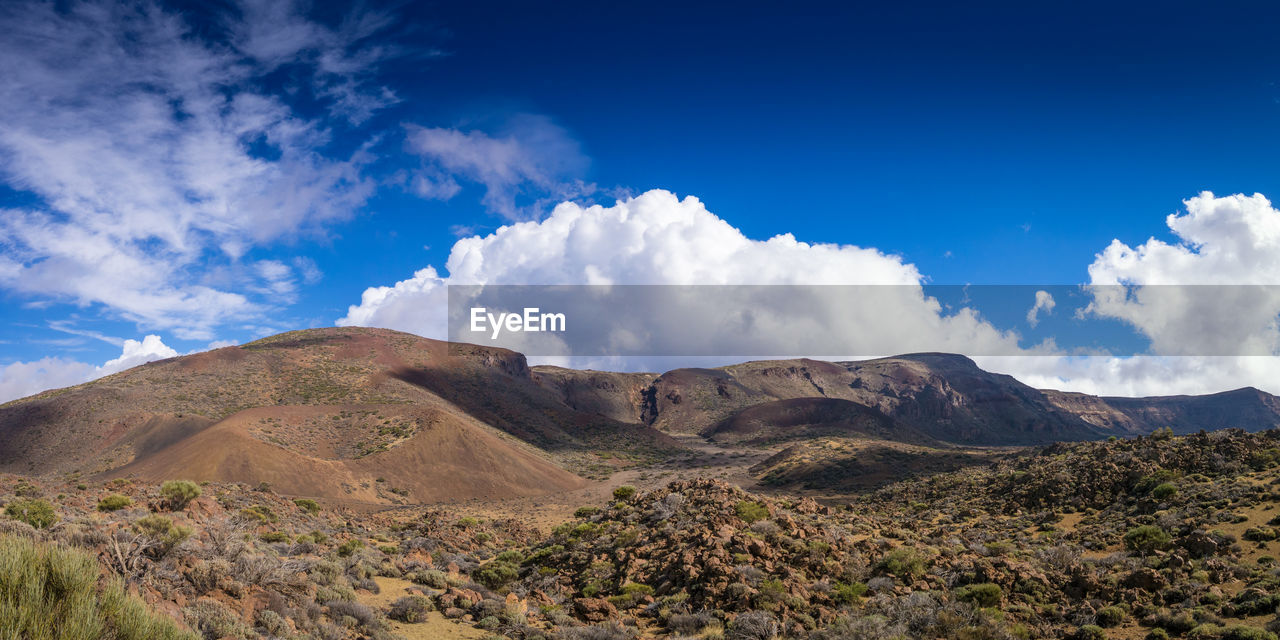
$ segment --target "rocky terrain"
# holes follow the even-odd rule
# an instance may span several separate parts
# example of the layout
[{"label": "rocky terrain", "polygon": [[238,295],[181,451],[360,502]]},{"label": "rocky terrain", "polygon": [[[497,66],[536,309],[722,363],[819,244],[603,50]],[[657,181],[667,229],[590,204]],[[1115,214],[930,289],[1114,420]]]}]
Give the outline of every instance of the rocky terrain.
[{"label": "rocky terrain", "polygon": [[159,614],[203,638],[689,638],[1120,638],[1271,639],[1279,625],[1280,579],[1280,430],[1253,434],[1232,430],[1181,437],[1162,431],[1152,436],[1024,450],[926,478],[900,481],[835,502],[753,493],[714,479],[679,480],[645,491],[620,484],[605,501],[585,505],[549,530],[530,526],[518,518],[478,518],[435,507],[360,513],[280,495],[269,486],[116,480],[59,485],[10,475],[0,480],[5,512],[0,548],[29,540],[88,553]]}]

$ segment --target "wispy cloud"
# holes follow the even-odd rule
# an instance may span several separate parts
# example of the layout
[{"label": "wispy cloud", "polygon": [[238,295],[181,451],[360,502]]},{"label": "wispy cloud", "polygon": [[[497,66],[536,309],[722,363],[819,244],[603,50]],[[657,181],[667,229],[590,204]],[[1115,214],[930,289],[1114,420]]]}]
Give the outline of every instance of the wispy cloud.
[{"label": "wispy cloud", "polygon": [[492,212],[512,220],[533,218],[551,203],[592,194],[596,188],[582,180],[590,163],[577,142],[567,131],[544,116],[520,113],[494,132],[471,129],[408,126],[408,149],[422,157],[425,166],[414,178],[412,187],[419,196],[430,199],[449,200],[461,191],[459,180],[480,184],[486,190],[481,202]]},{"label": "wispy cloud", "polygon": [[[363,175],[364,151],[339,155],[329,151],[334,123],[360,123],[396,97],[369,79],[378,62],[397,52],[370,43],[370,36],[389,25],[390,17],[374,13],[354,14],[334,28],[307,19],[297,4],[254,0],[220,16],[221,28],[198,30],[183,17],[151,4],[102,2],[54,3],[12,2],[0,9],[0,77],[0,176],[10,187],[37,195],[40,204],[0,211],[0,285],[40,301],[56,300],[103,307],[149,328],[169,329],[181,338],[209,338],[220,323],[257,317],[274,303],[259,292],[276,292],[293,278],[271,264],[232,270],[240,280],[219,283],[209,272],[235,263],[250,250],[349,217],[372,193],[373,183]],[[302,115],[286,103],[278,86],[268,89],[267,75],[286,67],[299,86],[284,89],[310,91],[323,113]],[[230,34],[211,41],[205,33]]]},{"label": "wispy cloud", "polygon": [[1026,320],[1031,327],[1036,327],[1039,322],[1041,312],[1047,315],[1051,314],[1056,306],[1056,302],[1053,296],[1048,291],[1038,290],[1035,294],[1034,304],[1028,311],[1026,315]]}]

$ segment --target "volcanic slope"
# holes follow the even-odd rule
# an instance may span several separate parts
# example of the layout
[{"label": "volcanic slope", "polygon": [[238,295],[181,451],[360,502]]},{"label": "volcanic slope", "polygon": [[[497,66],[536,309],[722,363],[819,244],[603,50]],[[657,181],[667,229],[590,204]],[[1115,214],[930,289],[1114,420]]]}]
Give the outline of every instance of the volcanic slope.
[{"label": "volcanic slope", "polygon": [[356,328],[334,328],[290,332],[243,345],[155,362],[72,388],[51,391],[0,406],[0,471],[28,474],[132,475],[153,481],[179,477],[199,480],[267,482],[283,493],[357,502],[395,503],[530,495],[580,487],[585,482],[556,461],[606,451],[622,451],[634,456],[676,449],[674,440],[646,426],[621,422],[565,406],[556,395],[533,382],[522,355],[503,350],[447,344],[389,330]]}]

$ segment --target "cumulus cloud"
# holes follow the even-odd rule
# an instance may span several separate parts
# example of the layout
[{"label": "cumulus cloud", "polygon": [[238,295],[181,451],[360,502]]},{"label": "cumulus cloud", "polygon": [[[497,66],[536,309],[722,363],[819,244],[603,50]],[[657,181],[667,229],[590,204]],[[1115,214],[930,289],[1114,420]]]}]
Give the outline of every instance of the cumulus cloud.
[{"label": "cumulus cloud", "polygon": [[1026,317],[1028,324],[1033,327],[1037,326],[1039,322],[1039,318],[1041,311],[1046,315],[1051,314],[1057,303],[1050,292],[1042,290],[1035,291],[1035,300],[1033,305],[1027,312]]},{"label": "cumulus cloud", "polygon": [[[219,18],[221,29],[197,29],[182,17],[151,3],[77,2],[73,3],[11,2],[0,9],[5,28],[0,37],[0,111],[0,176],[11,188],[34,195],[35,203],[0,211],[0,285],[28,297],[104,307],[143,326],[170,329],[183,338],[209,338],[220,323],[257,316],[274,304],[256,291],[278,291],[289,278],[273,265],[234,270],[244,281],[217,284],[208,272],[236,262],[250,249],[348,217],[372,192],[373,184],[362,175],[364,151],[343,156],[327,153],[332,118],[360,121],[394,98],[366,78],[379,60],[392,53],[366,44],[367,37],[387,24],[386,17],[359,14],[334,30],[307,20],[296,3],[252,1]],[[322,116],[301,116],[266,87],[265,76],[285,68],[325,108]],[[230,33],[222,40],[207,39],[207,33]]]},{"label": "cumulus cloud", "polygon": [[106,362],[98,370],[101,375],[106,375],[128,369],[151,361],[179,356],[177,351],[164,344],[159,335],[146,335],[142,341],[130,339],[124,342],[121,356]]},{"label": "cumulus cloud", "polygon": [[1100,285],[1088,310],[1096,315],[1123,320],[1151,339],[1153,350],[1161,354],[1280,355],[1280,214],[1262,194],[1217,197],[1206,192],[1185,201],[1186,214],[1171,214],[1165,221],[1181,242],[1172,245],[1154,238],[1134,248],[1115,239],[1089,266],[1091,284]]},{"label": "cumulus cloud", "polygon": [[[776,353],[801,335],[836,334],[842,344],[855,345],[855,353],[874,354],[906,344],[940,350],[1017,351],[1016,336],[997,330],[968,308],[949,313],[923,292],[921,273],[899,257],[859,246],[803,243],[787,233],[765,240],[753,240],[711,212],[697,199],[656,189],[607,207],[562,203],[544,220],[505,225],[490,235],[460,239],[446,261],[447,276],[429,267],[392,286],[371,287],[337,324],[389,327],[433,337],[446,336],[445,285],[509,284],[798,285],[897,285],[876,288],[874,300],[833,295],[803,287],[773,289],[774,300],[758,306],[750,318],[729,318],[732,328],[689,320],[714,317],[724,306],[713,294],[690,296],[679,308],[657,316],[645,335],[614,335],[618,341],[639,340],[657,353],[683,353],[681,345],[709,343],[728,356],[757,353]],[[564,310],[571,318],[599,313],[586,298],[577,299],[581,308]]]},{"label": "cumulus cloud", "polygon": [[1151,341],[1151,355],[1134,357],[984,358],[980,362],[1037,386],[1118,395],[1160,395],[1213,392],[1251,386],[1280,394],[1280,220],[1280,212],[1262,194],[1218,196],[1206,191],[1184,202],[1186,212],[1167,215],[1166,224],[1178,240],[1175,244],[1152,238],[1135,247],[1114,239],[1089,265],[1091,301],[1085,315],[1122,320]]},{"label": "cumulus cloud", "polygon": [[462,190],[457,178],[482,185],[485,190],[482,202],[492,212],[512,220],[529,218],[545,203],[587,194],[594,189],[580,180],[589,163],[575,139],[544,115],[521,114],[514,117],[496,133],[451,128],[408,126],[407,149],[423,158],[424,167],[414,178],[413,189],[419,196],[430,199],[449,200]]},{"label": "cumulus cloud", "polygon": [[121,355],[98,366],[66,358],[48,357],[29,362],[17,362],[0,366],[0,403],[38,393],[45,390],[76,385],[156,360],[179,356],[178,352],[165,344],[158,335],[147,335],[141,341],[130,339],[123,341]]}]

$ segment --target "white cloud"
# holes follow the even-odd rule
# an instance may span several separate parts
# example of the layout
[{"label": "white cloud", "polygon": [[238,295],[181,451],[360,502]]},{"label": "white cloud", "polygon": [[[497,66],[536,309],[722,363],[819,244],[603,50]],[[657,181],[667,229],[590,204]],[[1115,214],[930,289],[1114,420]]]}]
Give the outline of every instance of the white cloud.
[{"label": "white cloud", "polygon": [[[483,131],[408,126],[408,149],[423,158],[425,166],[413,179],[413,189],[419,196],[430,199],[448,200],[461,191],[457,178],[480,184],[486,189],[482,202],[491,211],[509,219],[524,219],[536,212],[542,204],[587,194],[594,189],[580,180],[589,162],[574,139],[563,129],[544,116],[523,114],[513,117],[499,132],[492,135]],[[522,205],[522,198],[534,202]]]},{"label": "white cloud", "polygon": [[[1153,238],[1135,248],[1114,240],[1089,266],[1091,284],[1100,285],[1088,310],[1097,315],[1123,320],[1151,339],[1154,352],[1164,354],[1221,355],[1280,355],[1280,214],[1262,194],[1216,197],[1208,191],[1186,201],[1186,214],[1171,214],[1165,221],[1181,242],[1173,245]],[[1108,285],[1139,285],[1126,287]]]},{"label": "white cloud", "polygon": [[47,357],[33,362],[17,362],[0,366],[0,403],[52,389],[76,385],[156,360],[178,356],[178,352],[164,344],[158,335],[147,335],[141,341],[130,339],[123,341],[121,355],[99,366],[63,358]]},{"label": "white cloud", "polygon": [[[454,246],[447,261],[447,277],[428,267],[391,287],[371,287],[337,324],[388,327],[434,337],[445,336],[446,284],[516,284],[807,285],[852,284],[897,285],[877,288],[873,300],[826,294],[802,288],[776,289],[777,295],[786,297],[761,306],[751,318],[729,319],[735,330],[721,332],[714,324],[690,322],[687,317],[715,317],[724,307],[712,293],[684,300],[684,307],[658,317],[646,336],[615,335],[617,341],[642,340],[660,352],[683,353],[686,345],[714,344],[726,354],[775,353],[801,336],[833,337],[865,354],[883,353],[891,345],[915,345],[921,350],[1016,352],[1016,336],[996,330],[968,309],[946,314],[937,302],[923,294],[921,273],[898,257],[856,246],[802,243],[789,234],[763,240],[752,240],[711,212],[695,197],[681,199],[668,191],[654,190],[608,207],[562,203],[542,222],[523,222],[501,227],[492,234],[461,239]],[[597,313],[586,300],[582,309],[557,309],[574,318]]]},{"label": "white cloud", "polygon": [[1185,201],[1186,213],[1168,215],[1165,223],[1179,241],[1173,244],[1152,238],[1134,248],[1116,239],[1089,264],[1092,299],[1085,315],[1121,319],[1150,340],[1153,356],[1060,358],[984,358],[983,363],[1037,386],[1116,395],[1160,395],[1213,392],[1251,386],[1280,394],[1280,212],[1261,194],[1218,197],[1208,191]]},{"label": "white cloud", "polygon": [[339,326],[361,326],[391,328],[439,339],[444,338],[447,333],[447,311],[446,282],[433,267],[428,266],[415,272],[412,278],[400,281],[391,286],[379,286],[367,288],[362,294],[360,304],[350,306],[347,315],[335,322]]},{"label": "white cloud", "polygon": [[1037,388],[1063,390],[1110,396],[1157,396],[1211,393],[1252,386],[1280,395],[1280,388],[1275,381],[1280,379],[1280,359],[1269,356],[1204,357],[1200,356],[1144,356],[1122,357],[1092,356],[1075,357],[1065,356],[978,356],[973,359],[983,368],[1011,375],[1023,382]]},{"label": "white cloud", "polygon": [[364,77],[387,52],[360,44],[385,23],[385,17],[357,15],[333,30],[306,20],[293,3],[255,2],[239,5],[240,16],[223,16],[230,41],[217,42],[201,38],[220,29],[195,31],[183,18],[152,4],[89,2],[60,5],[32,2],[6,3],[0,13],[5,28],[0,36],[0,177],[12,187],[37,195],[40,204],[0,211],[0,286],[33,298],[102,306],[144,326],[171,329],[180,337],[208,338],[220,323],[259,316],[276,302],[255,292],[278,290],[287,279],[276,271],[256,280],[253,269],[229,269],[246,280],[216,283],[208,274],[235,262],[250,249],[348,217],[372,193],[373,184],[362,176],[363,152],[336,159],[324,152],[331,139],[326,117],[301,116],[261,86],[264,75],[287,65],[335,116],[358,121],[389,100],[382,88],[368,85]]},{"label": "white cloud", "polygon": [[158,335],[147,335],[141,342],[133,339],[126,340],[123,345],[121,356],[106,362],[98,370],[99,375],[106,375],[128,369],[151,361],[179,356],[178,352],[164,344]]},{"label": "white cloud", "polygon": [[94,365],[64,358],[46,357],[32,362],[17,362],[0,366],[0,402],[5,402],[37,393],[44,390],[75,385],[96,377]]},{"label": "white cloud", "polygon": [[1027,312],[1026,317],[1028,324],[1033,327],[1037,326],[1039,322],[1039,316],[1042,311],[1047,315],[1051,314],[1057,303],[1048,291],[1040,290],[1035,292],[1035,300],[1033,305]]}]

